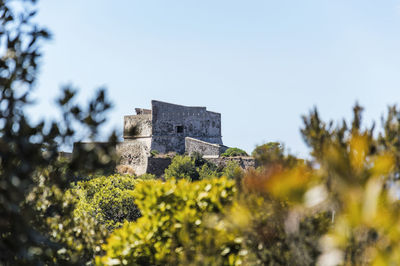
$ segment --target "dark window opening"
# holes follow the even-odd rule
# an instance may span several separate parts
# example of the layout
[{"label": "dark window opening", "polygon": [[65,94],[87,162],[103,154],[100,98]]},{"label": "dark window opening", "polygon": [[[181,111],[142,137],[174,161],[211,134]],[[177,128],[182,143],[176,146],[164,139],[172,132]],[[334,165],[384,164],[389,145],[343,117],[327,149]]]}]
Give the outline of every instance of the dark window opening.
[{"label": "dark window opening", "polygon": [[184,126],[176,126],[176,132],[179,133],[183,133],[184,128],[182,127]]}]

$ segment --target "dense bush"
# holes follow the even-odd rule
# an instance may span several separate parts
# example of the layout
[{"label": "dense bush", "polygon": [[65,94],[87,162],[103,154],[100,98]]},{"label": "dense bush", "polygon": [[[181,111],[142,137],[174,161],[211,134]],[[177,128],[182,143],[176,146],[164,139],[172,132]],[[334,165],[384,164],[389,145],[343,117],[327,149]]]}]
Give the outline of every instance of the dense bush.
[{"label": "dense bush", "polygon": [[221,166],[218,167],[214,164],[209,162],[203,158],[201,154],[194,153],[193,155],[189,156],[175,156],[170,165],[165,171],[165,179],[175,178],[176,179],[185,179],[194,181],[199,180],[217,178],[223,176],[233,179],[237,179],[242,176],[243,172],[238,163],[233,161],[228,162],[225,167]]},{"label": "dense bush", "polygon": [[239,165],[236,161],[229,161],[225,166],[219,173],[219,175],[224,176],[225,176],[230,179],[234,179],[240,181],[244,174],[244,171]]},{"label": "dense bush", "polygon": [[244,150],[237,148],[228,148],[225,152],[221,154],[221,156],[226,157],[233,157],[244,156],[248,156],[248,155]]},{"label": "dense bush", "polygon": [[140,212],[134,202],[134,198],[132,194],[135,184],[141,181],[137,181],[134,176],[124,175],[115,175],[111,176],[104,176],[96,177],[88,181],[80,181],[71,189],[71,193],[79,197],[74,213],[77,217],[86,216],[89,214],[99,222],[106,225],[110,229],[121,226],[126,221],[133,221],[140,217]]},{"label": "dense bush", "polygon": [[[45,242],[49,246],[43,249],[49,254],[43,254],[37,249],[32,251],[37,252],[37,256],[44,256],[49,264],[70,264],[91,262],[96,254],[101,254],[101,245],[104,244],[109,232],[104,225],[97,220],[91,213],[85,212],[80,213],[79,216],[73,214],[79,204],[79,196],[71,191],[66,192],[48,182],[47,177],[49,171],[43,170],[37,178],[37,183],[27,196],[24,206],[24,210],[34,210],[34,215],[31,222],[40,233],[48,235],[51,242]],[[58,252],[50,252],[54,248]]]},{"label": "dense bush", "polygon": [[165,178],[166,180],[174,178],[177,179],[197,180],[199,179],[199,175],[195,165],[195,161],[194,158],[187,156],[182,156],[178,155],[173,158],[173,159],[170,165],[169,166],[165,171]]},{"label": "dense bush", "polygon": [[137,184],[133,194],[143,216],[133,223],[125,223],[122,228],[115,230],[105,246],[106,255],[96,260],[98,264],[105,265],[117,264],[140,265],[170,265],[177,264],[181,265],[194,264],[233,264],[239,259],[240,239],[236,239],[234,234],[227,231],[223,224],[217,225],[218,218],[231,204],[236,190],[234,182],[223,178],[193,182],[185,180],[176,181],[172,179],[164,183],[160,181],[145,181]]},{"label": "dense bush", "polygon": [[200,168],[199,166],[196,170],[198,171],[199,179],[201,180],[206,179],[210,179],[219,177],[219,173],[217,171],[217,166],[210,164],[204,163]]},{"label": "dense bush", "polygon": [[260,165],[264,167],[268,167],[268,165],[273,165],[277,163],[286,166],[291,166],[296,164],[299,159],[294,156],[290,155],[286,155],[285,152],[284,145],[278,142],[270,142],[257,146],[252,153],[252,157],[256,160],[257,165]]}]

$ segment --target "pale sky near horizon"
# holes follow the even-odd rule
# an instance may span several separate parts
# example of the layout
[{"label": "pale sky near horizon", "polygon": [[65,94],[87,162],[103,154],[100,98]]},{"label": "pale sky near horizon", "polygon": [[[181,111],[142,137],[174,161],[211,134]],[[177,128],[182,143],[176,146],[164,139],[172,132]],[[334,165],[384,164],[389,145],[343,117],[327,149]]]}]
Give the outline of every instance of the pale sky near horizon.
[{"label": "pale sky near horizon", "polygon": [[366,108],[365,119],[369,125],[372,119],[379,123],[381,115],[385,113],[388,105],[399,103],[400,96],[400,0],[377,1],[367,0],[306,0],[302,1],[222,0],[144,0],[140,1],[128,0],[109,1],[99,0],[40,0],[38,20],[50,29],[55,38],[43,47],[44,54],[40,77],[35,95],[40,102],[32,111],[33,117],[48,116],[54,113],[53,99],[57,96],[61,85],[71,83],[81,89],[80,99],[84,100],[100,86],[106,86],[115,107],[109,114],[108,128],[122,129],[123,115],[133,114],[135,107],[149,108],[152,99],[191,106],[206,106],[209,110],[222,113],[222,132],[224,144],[239,147],[251,152],[255,145],[270,141],[282,141],[291,152],[300,156],[306,156],[308,152],[298,131],[302,125],[301,117],[316,105],[325,120],[332,119],[350,118],[352,106],[357,101]]}]

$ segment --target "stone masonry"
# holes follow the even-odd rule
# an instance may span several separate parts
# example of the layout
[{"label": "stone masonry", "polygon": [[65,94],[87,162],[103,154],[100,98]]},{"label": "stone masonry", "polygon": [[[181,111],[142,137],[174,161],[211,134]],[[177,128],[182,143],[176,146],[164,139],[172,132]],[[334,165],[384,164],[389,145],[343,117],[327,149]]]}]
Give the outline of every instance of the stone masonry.
[{"label": "stone masonry", "polygon": [[[162,154],[173,153],[181,154],[186,153],[190,155],[196,151],[208,158],[216,160],[229,147],[222,145],[221,126],[221,114],[209,111],[204,107],[190,107],[152,100],[152,109],[135,108],[136,115],[128,115],[124,117],[123,138],[123,142],[117,143],[116,150],[120,158],[119,165],[126,166],[130,168],[138,175],[148,172],[160,175],[170,162],[172,158],[152,158],[151,151],[157,151]],[[81,145],[85,143],[77,143],[74,145]]]},{"label": "stone masonry", "polygon": [[153,149],[163,154],[171,152],[182,154],[186,152],[190,154],[195,151],[204,154],[217,156],[228,148],[222,145],[221,126],[221,114],[209,111],[204,107],[190,107],[152,100],[152,110],[146,109],[136,108],[136,115],[129,115],[124,117],[124,141],[117,145],[117,151],[121,157],[120,164],[131,166],[138,175],[148,172],[149,168],[154,168],[153,163],[149,166],[149,158]]}]

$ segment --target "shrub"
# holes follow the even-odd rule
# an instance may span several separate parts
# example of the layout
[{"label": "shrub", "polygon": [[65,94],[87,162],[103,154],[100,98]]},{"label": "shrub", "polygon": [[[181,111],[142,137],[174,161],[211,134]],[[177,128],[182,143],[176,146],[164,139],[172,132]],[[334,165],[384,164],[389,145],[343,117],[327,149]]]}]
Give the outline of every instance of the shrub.
[{"label": "shrub", "polygon": [[115,230],[104,247],[106,252],[105,256],[96,258],[96,262],[101,265],[119,264],[136,265],[212,264],[227,265],[232,265],[239,260],[240,241],[222,225],[218,226],[215,224],[226,208],[231,205],[236,190],[234,182],[225,178],[191,182],[184,180],[177,181],[173,179],[164,183],[160,181],[145,181],[137,184],[133,194],[139,207],[144,215],[134,223],[130,222],[125,223],[123,227]]},{"label": "shrub", "polygon": [[256,147],[252,153],[252,156],[259,162],[257,163],[263,164],[271,162],[276,162],[282,160],[284,156],[284,148],[282,144],[278,142],[269,142],[264,144],[263,144]]},{"label": "shrub", "polygon": [[234,161],[229,161],[224,168],[221,169],[219,175],[227,177],[229,179],[235,180],[238,190],[241,191],[243,176],[244,178],[245,171],[239,166],[238,162]]},{"label": "shrub", "polygon": [[[80,198],[70,190],[64,192],[56,186],[50,186],[46,178],[48,171],[44,170],[38,178],[36,186],[31,190],[26,199],[25,206],[35,211],[34,219],[29,222],[37,225],[38,230],[49,235],[51,240],[58,244],[57,252],[48,254],[49,260],[46,264],[52,265],[53,264],[74,264],[78,261],[83,264],[91,262],[96,254],[101,254],[101,245],[105,243],[109,233],[105,226],[98,221],[94,216],[87,212],[81,212],[79,216],[73,215]],[[49,246],[45,250],[49,252]],[[54,215],[55,210],[58,214]]]},{"label": "shrub", "polygon": [[214,164],[204,159],[201,154],[195,153],[190,156],[175,156],[170,165],[165,171],[165,179],[169,179],[171,178],[192,180],[192,181],[215,178],[222,176],[223,172],[225,168],[219,168]]},{"label": "shrub", "polygon": [[198,180],[199,178],[199,174],[197,170],[195,165],[195,161],[193,158],[186,156],[181,156],[179,155],[174,157],[171,163],[167,169],[165,171],[165,179],[167,180],[173,178],[177,179]]},{"label": "shrub", "polygon": [[248,155],[244,150],[237,148],[229,148],[222,154],[221,155],[221,156],[226,157],[233,157],[244,156],[248,156]]},{"label": "shrub", "polygon": [[243,169],[241,168],[237,162],[233,161],[229,161],[223,169],[222,168],[221,175],[224,176],[225,176],[230,179],[241,179],[244,173]]},{"label": "shrub", "polygon": [[79,217],[88,213],[92,216],[96,218],[99,222],[105,224],[110,229],[121,226],[124,221],[133,221],[140,217],[140,212],[134,202],[134,198],[132,194],[135,184],[141,181],[136,181],[134,176],[122,175],[115,175],[111,176],[103,176],[94,178],[88,181],[80,181],[73,187],[72,192],[80,197],[75,210],[74,214]]},{"label": "shrub", "polygon": [[258,165],[260,165],[263,167],[268,167],[269,165],[273,165],[277,163],[281,164],[285,166],[291,166],[295,165],[298,159],[291,155],[285,155],[285,150],[284,145],[278,142],[269,142],[262,145],[257,146],[252,153],[252,155],[255,159]]},{"label": "shrub", "polygon": [[200,167],[204,165],[205,164],[209,163],[210,162],[206,162],[208,161],[204,159],[202,154],[198,152],[194,152],[189,156],[194,159],[195,165],[196,167]]},{"label": "shrub", "polygon": [[199,177],[200,180],[209,179],[215,178],[220,176],[220,173],[217,172],[217,168],[215,165],[206,163],[207,164],[204,164],[200,167],[196,169],[198,169]]}]

